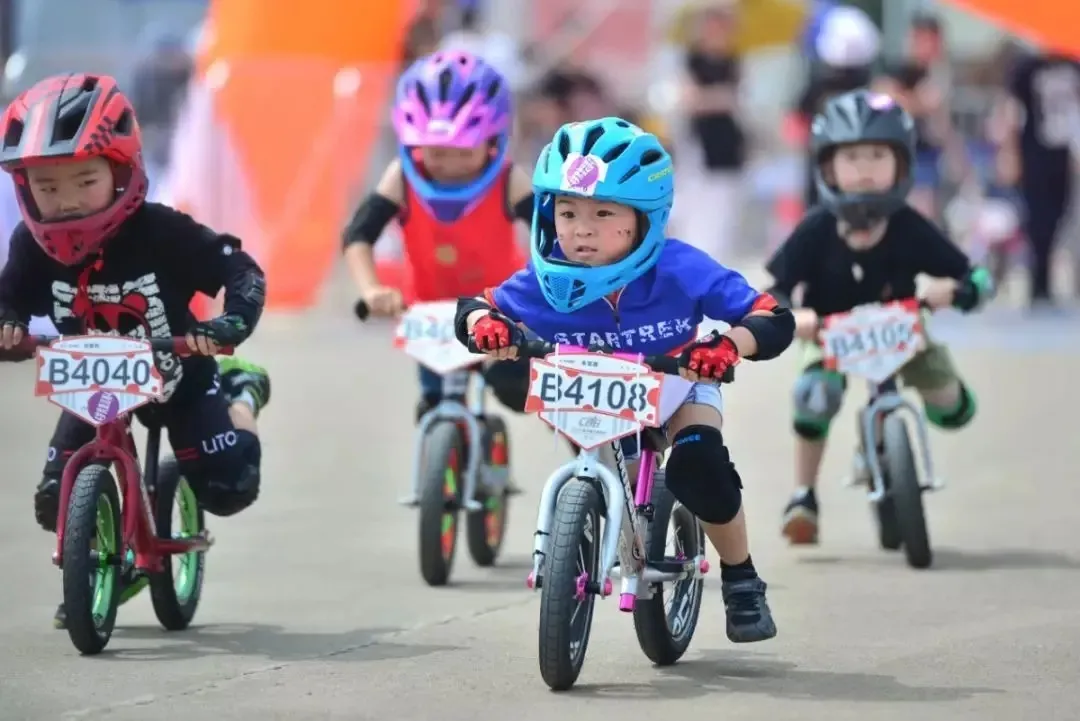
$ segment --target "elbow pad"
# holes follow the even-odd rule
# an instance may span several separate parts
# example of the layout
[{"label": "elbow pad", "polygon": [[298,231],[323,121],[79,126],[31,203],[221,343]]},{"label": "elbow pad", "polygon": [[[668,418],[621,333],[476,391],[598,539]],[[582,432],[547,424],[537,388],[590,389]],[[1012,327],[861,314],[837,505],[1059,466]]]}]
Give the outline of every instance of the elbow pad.
[{"label": "elbow pad", "polygon": [[976,309],[992,297],[994,292],[993,276],[985,267],[974,267],[969,272],[960,282],[959,286],[954,294],[952,306],[963,312],[969,312]]},{"label": "elbow pad", "polygon": [[513,207],[512,219],[520,220],[527,224],[531,224],[534,210],[534,194],[530,194],[518,201]]},{"label": "elbow pad", "polygon": [[752,315],[745,318],[737,325],[747,329],[754,337],[757,344],[757,350],[755,354],[745,358],[752,361],[769,360],[777,357],[783,353],[793,341],[795,332],[795,319],[791,309],[784,307],[776,307],[767,315]]},{"label": "elbow pad", "polygon": [[224,313],[237,315],[244,319],[249,329],[253,330],[261,317],[266,299],[266,282],[264,272],[249,258],[250,265],[232,277],[226,285],[224,305]]},{"label": "elbow pad", "polygon": [[362,202],[343,233],[343,247],[348,247],[351,243],[362,242],[372,245],[377,241],[388,224],[399,214],[401,209],[397,203],[377,193],[373,192]]},{"label": "elbow pad", "polygon": [[468,339],[467,320],[469,315],[475,311],[480,310],[488,311],[492,310],[491,306],[486,302],[475,297],[459,297],[454,320],[454,327],[455,337],[464,345],[468,345]]}]

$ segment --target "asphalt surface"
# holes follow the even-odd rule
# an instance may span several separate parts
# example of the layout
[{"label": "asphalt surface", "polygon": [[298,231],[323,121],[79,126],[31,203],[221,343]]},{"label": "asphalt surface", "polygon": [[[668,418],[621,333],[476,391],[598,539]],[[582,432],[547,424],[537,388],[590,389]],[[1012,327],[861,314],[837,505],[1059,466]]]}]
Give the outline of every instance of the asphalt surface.
[{"label": "asphalt surface", "polygon": [[0,444],[6,477],[0,491],[0,720],[11,721],[76,718],[149,721],[202,718],[230,721],[282,719],[465,720],[642,717],[857,721],[1075,719],[1080,671],[1080,551],[1075,500],[1080,451],[1075,432],[1080,322],[1030,323],[1006,308],[965,324],[945,318],[942,332],[954,336],[957,362],[981,401],[977,422],[960,434],[933,433],[933,452],[949,487],[927,498],[937,565],[922,573],[876,547],[869,510],[861,492],[841,486],[854,442],[855,390],[834,430],[822,483],[823,535],[819,548],[790,550],[778,535],[779,514],[789,491],[792,464],[788,412],[794,357],[743,369],[727,393],[726,435],[745,482],[754,558],[766,581],[781,634],[772,642],[736,647],[725,639],[718,573],[707,582],[701,622],[689,654],[673,668],[654,669],[638,649],[631,622],[611,599],[599,603],[586,666],[575,691],[554,695],[539,677],[536,649],[539,596],[524,588],[539,490],[550,468],[566,454],[539,422],[522,416],[511,419],[513,473],[527,494],[516,499],[503,558],[495,569],[476,569],[461,544],[451,587],[429,589],[417,572],[415,512],[395,505],[406,489],[415,387],[413,368],[390,347],[390,326],[358,327],[349,319],[343,289],[327,302],[338,309],[300,317],[269,317],[244,351],[272,369],[275,396],[262,421],[265,484],[260,502],[239,517],[216,521],[202,606],[193,628],[176,634],[159,630],[146,595],[122,607],[117,630],[105,654],[83,659],[49,621],[60,596],[60,574],[49,561],[53,540],[34,523],[31,502],[56,411],[32,393],[30,364],[0,366]]}]

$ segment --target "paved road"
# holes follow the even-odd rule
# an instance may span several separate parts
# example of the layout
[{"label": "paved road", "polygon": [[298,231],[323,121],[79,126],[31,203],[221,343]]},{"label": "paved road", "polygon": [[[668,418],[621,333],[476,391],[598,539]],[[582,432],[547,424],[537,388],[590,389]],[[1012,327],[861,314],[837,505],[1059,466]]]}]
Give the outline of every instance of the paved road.
[{"label": "paved road", "polygon": [[[55,413],[48,404],[31,399],[28,365],[0,367],[0,389],[7,401],[0,419],[0,446],[6,465],[0,503],[0,719],[7,721],[71,718],[153,721],[203,717],[226,721],[285,719],[475,720],[514,717],[523,721],[572,716],[583,721],[624,716],[695,714],[740,719],[861,721],[1075,719],[1080,668],[1080,548],[1076,540],[1076,473],[1080,456],[1071,415],[1080,403],[1075,380],[1076,348],[1033,351],[993,328],[979,332],[996,342],[957,350],[958,361],[981,398],[981,416],[968,433],[933,438],[942,473],[952,485],[929,500],[938,567],[918,574],[874,547],[868,510],[859,494],[832,481],[823,486],[824,538],[820,548],[794,552],[779,541],[776,522],[791,479],[786,395],[794,369],[790,358],[745,370],[730,391],[727,433],[745,478],[755,557],[768,581],[781,635],[773,642],[739,648],[725,641],[718,578],[708,582],[703,617],[690,654],[673,669],[654,670],[637,648],[630,622],[609,599],[600,606],[586,668],[575,692],[558,696],[548,691],[538,675],[536,656],[538,598],[523,587],[538,492],[553,457],[564,453],[534,420],[515,418],[512,427],[517,478],[528,492],[512,510],[511,535],[502,566],[483,572],[460,554],[452,588],[426,588],[416,570],[414,513],[394,505],[407,477],[401,460],[411,437],[412,370],[389,350],[388,328],[352,328],[345,313],[322,313],[314,319],[271,317],[248,349],[274,372],[275,398],[264,420],[264,494],[259,504],[240,517],[212,525],[219,541],[209,557],[207,587],[197,626],[182,634],[160,632],[145,597],[122,609],[119,627],[106,654],[82,659],[48,621],[59,596],[60,574],[50,565],[51,540],[33,524],[31,496]],[[853,443],[853,423],[844,419],[836,428],[827,476],[841,476]]]}]

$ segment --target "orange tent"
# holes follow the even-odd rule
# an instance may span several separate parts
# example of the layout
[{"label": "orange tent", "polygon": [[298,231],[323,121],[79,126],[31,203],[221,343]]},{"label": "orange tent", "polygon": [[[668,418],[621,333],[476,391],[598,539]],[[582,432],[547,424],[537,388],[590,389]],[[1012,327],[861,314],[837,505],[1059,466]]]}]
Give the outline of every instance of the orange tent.
[{"label": "orange tent", "polygon": [[982,16],[1011,32],[1053,50],[1080,57],[1080,4],[1073,0],[948,0],[955,6]]},{"label": "orange tent", "polygon": [[212,0],[198,62],[199,73],[177,131],[178,160],[169,181],[169,200],[217,229],[237,234],[268,272],[268,309],[300,310],[312,306],[340,251],[339,233],[348,213],[349,195],[356,178],[365,172],[384,117],[387,97],[397,72],[405,26],[412,17],[413,1],[379,2],[348,0],[310,0],[300,3],[259,0]]}]

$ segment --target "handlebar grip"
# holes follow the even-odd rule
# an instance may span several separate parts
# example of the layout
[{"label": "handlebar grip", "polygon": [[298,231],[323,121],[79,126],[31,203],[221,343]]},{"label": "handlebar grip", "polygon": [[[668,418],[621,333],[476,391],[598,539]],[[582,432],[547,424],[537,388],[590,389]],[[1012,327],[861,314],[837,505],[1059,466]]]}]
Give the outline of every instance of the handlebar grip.
[{"label": "handlebar grip", "polygon": [[366,302],[362,299],[356,301],[353,309],[355,317],[361,322],[366,321],[370,314],[370,309]]}]

